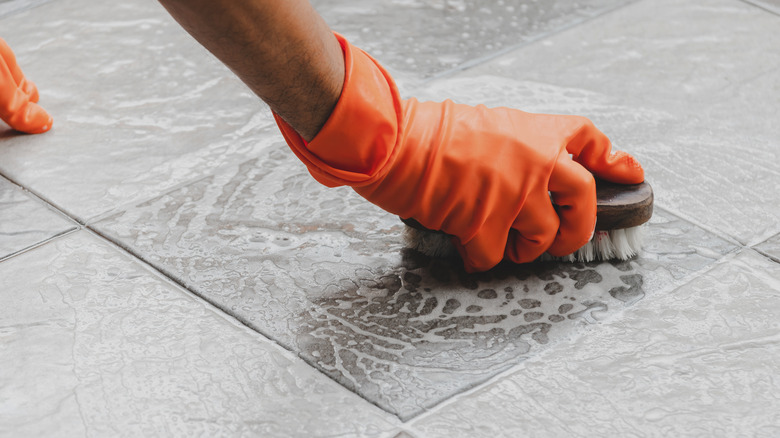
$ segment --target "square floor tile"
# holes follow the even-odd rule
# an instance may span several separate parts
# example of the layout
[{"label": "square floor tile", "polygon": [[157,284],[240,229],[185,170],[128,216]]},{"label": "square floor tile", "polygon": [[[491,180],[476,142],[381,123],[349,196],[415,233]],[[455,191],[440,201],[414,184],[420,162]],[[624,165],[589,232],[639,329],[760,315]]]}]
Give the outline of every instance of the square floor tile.
[{"label": "square floor tile", "polygon": [[[745,3],[727,0],[679,2],[673,1],[641,1],[460,74],[456,79],[434,83],[435,98],[453,97],[482,104],[481,99],[532,111],[581,114],[589,117],[621,147],[638,155],[646,168],[647,177],[655,186],[658,204],[750,246],[780,232],[780,195],[775,188],[780,175],[775,164],[780,160],[780,125],[776,121],[780,60],[780,33],[776,32],[779,17]],[[539,102],[538,95],[546,95],[546,102]]]},{"label": "square floor tile", "polygon": [[735,249],[733,245],[659,210],[653,221],[647,252],[634,262],[581,264],[544,264],[536,266],[502,266],[486,274],[465,275],[456,264],[428,259],[402,247],[400,220],[372,206],[347,189],[328,190],[315,182],[282,144],[279,149],[227,171],[110,216],[94,224],[94,228],[250,326],[285,345],[342,384],[405,420],[571,335],[582,324],[596,322],[651,293],[666,290]]},{"label": "square floor tile", "polygon": [[314,437],[319,436],[384,437],[396,428],[399,421],[346,390],[285,351],[155,273],[111,245],[82,230],[46,246],[0,263],[0,276],[3,280],[0,314],[0,436],[269,436]]},{"label": "square floor tile", "polygon": [[403,80],[427,78],[535,39],[559,29],[574,25],[630,2],[632,0],[590,0],[571,2],[558,0],[541,2],[526,0],[504,0],[493,2],[474,0],[438,0],[430,1],[408,0],[364,0],[358,3],[344,0],[316,0],[312,3],[334,30],[343,34],[354,43],[375,57]]},{"label": "square floor tile", "polygon": [[427,437],[468,436],[472,437],[525,436],[547,437],[574,436],[774,436],[780,433],[780,411],[776,410],[780,384],[776,377],[780,372],[780,293],[780,266],[751,251],[747,250],[676,290],[654,295],[624,312],[621,316],[592,329],[585,335],[560,344],[546,354],[525,362],[517,370],[486,387],[458,399],[411,425]]},{"label": "square floor tile", "polygon": [[77,225],[61,214],[55,211],[4,178],[0,177],[0,260],[4,259],[56,237],[76,229]]},{"label": "square floor tile", "polygon": [[149,198],[177,185],[197,179],[223,165],[242,161],[264,147],[268,128],[272,126],[274,139],[279,137],[267,107],[227,69],[191,38],[158,3],[135,0],[118,4],[85,0],[55,2],[0,20],[3,36],[16,53],[20,66],[40,90],[42,104],[54,117],[54,130],[41,135],[14,135],[11,130],[0,131],[0,170],[21,185],[29,188],[78,219],[85,222],[124,203]]}]

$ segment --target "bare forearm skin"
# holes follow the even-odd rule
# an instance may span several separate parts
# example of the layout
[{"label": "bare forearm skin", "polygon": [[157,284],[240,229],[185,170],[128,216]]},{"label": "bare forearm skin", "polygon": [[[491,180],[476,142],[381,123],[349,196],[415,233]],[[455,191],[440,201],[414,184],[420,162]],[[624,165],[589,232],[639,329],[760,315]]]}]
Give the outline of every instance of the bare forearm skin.
[{"label": "bare forearm skin", "polygon": [[316,12],[307,0],[159,0],[174,18],[198,41],[233,71],[247,86],[300,134],[306,141],[311,141],[321,129],[339,98],[344,79],[344,62],[340,45],[325,22]]}]

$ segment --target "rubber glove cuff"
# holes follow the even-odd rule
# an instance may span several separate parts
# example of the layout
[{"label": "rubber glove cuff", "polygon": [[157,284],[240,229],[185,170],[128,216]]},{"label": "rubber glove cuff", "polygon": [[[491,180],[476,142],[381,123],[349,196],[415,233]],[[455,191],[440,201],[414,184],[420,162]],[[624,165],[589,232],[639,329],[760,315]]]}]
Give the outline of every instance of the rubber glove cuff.
[{"label": "rubber glove cuff", "polygon": [[319,182],[329,187],[346,186],[358,187],[370,184],[382,178],[388,171],[399,151],[402,137],[402,101],[393,79],[382,66],[369,55],[352,45],[341,35],[335,34],[342,48],[345,65],[345,79],[341,95],[327,122],[311,142],[307,142],[288,124],[278,114],[273,115],[286,141],[296,155],[307,167],[312,176]]}]

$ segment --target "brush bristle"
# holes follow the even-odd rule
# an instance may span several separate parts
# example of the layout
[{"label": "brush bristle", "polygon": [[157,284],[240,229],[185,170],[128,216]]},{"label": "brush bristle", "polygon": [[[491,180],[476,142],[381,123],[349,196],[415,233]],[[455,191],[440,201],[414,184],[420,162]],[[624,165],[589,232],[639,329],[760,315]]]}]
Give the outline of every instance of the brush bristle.
[{"label": "brush bristle", "polygon": [[452,244],[449,236],[445,234],[434,232],[420,230],[409,226],[405,226],[403,236],[404,242],[406,246],[426,255],[435,258],[447,258],[454,257],[458,255],[457,251]]},{"label": "brush bristle", "polygon": [[[644,239],[644,225],[630,228],[607,231],[597,231],[587,244],[572,254],[561,257],[555,257],[545,253],[538,259],[544,261],[589,262],[599,260],[603,261],[610,260],[628,260],[636,256],[642,248]],[[406,246],[431,257],[442,258],[454,257],[458,254],[447,235],[440,233],[425,231],[406,226],[403,235]]]},{"label": "brush bristle", "polygon": [[584,262],[614,260],[628,260],[636,256],[642,248],[644,239],[644,226],[638,226],[624,229],[620,229],[608,231],[597,231],[589,242],[584,246],[572,254],[561,257],[555,257],[545,253],[540,259],[544,261],[548,260],[574,262]]}]

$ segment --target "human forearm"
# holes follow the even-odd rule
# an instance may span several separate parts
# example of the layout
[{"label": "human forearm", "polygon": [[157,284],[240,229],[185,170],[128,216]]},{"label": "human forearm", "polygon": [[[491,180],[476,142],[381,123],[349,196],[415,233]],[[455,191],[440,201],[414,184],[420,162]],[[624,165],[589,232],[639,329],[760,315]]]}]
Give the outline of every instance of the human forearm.
[{"label": "human forearm", "polygon": [[307,0],[241,0],[228,2],[217,0],[160,0],[160,2],[191,35],[232,70],[245,84],[308,141],[314,138],[327,119],[339,97],[344,78],[344,64],[340,46],[325,22],[314,10]]}]

